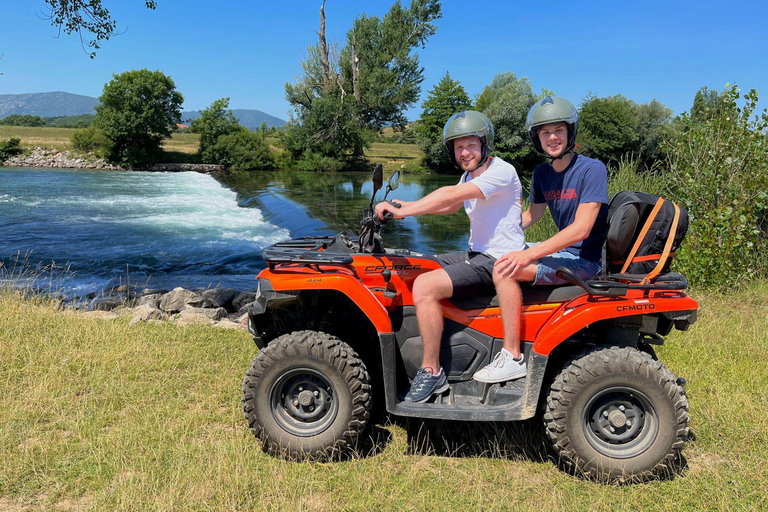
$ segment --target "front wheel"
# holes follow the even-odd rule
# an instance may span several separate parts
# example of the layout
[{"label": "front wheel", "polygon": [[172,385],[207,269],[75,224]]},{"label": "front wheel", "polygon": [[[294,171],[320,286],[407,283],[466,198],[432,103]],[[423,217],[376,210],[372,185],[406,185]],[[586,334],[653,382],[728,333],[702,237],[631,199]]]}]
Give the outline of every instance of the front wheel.
[{"label": "front wheel", "polygon": [[557,376],[551,386],[544,416],[546,431],[556,453],[562,461],[586,477],[614,481],[629,481],[644,480],[671,470],[688,435],[688,404],[686,396],[673,374],[661,363],[652,359],[648,354],[632,348],[609,347],[592,349],[574,358]]},{"label": "front wheel", "polygon": [[259,352],[245,376],[242,388],[244,414],[254,435],[262,441],[266,452],[293,460],[326,460],[352,449],[358,436],[368,422],[371,399],[369,377],[365,366],[352,348],[337,338],[323,332],[301,331],[281,336]]}]

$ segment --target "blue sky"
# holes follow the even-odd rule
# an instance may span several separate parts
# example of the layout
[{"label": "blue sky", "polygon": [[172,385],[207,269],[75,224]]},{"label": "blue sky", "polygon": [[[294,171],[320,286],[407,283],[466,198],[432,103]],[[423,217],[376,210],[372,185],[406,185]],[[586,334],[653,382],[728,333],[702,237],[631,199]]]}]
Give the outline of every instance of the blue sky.
[{"label": "blue sky", "polygon": [[[744,91],[754,88],[764,95],[761,105],[768,105],[768,41],[764,36],[768,20],[768,2],[733,0],[668,1],[474,2],[445,1],[437,32],[418,53],[425,71],[421,100],[448,70],[473,97],[500,72],[510,71],[521,77],[528,77],[536,93],[546,87],[578,104],[590,92],[602,97],[620,93],[641,104],[656,98],[677,113],[690,109],[695,92],[704,85],[721,91],[726,83],[737,83]],[[158,69],[171,76],[185,99],[184,109],[200,110],[218,98],[231,97],[230,108],[255,108],[287,120],[289,107],[284,98],[283,84],[296,78],[307,46],[316,42],[321,0],[270,1],[256,0],[183,1],[159,0],[156,12],[145,8],[143,0],[103,0],[123,33],[104,44],[94,60],[89,59],[76,36],[55,37],[58,31],[39,16],[45,6],[44,0],[7,1],[0,18],[0,94],[61,91],[98,97],[112,74],[139,68]],[[327,0],[327,38],[342,44],[354,18],[363,13],[384,16],[392,1]],[[412,120],[419,117],[421,101],[407,113]]]}]

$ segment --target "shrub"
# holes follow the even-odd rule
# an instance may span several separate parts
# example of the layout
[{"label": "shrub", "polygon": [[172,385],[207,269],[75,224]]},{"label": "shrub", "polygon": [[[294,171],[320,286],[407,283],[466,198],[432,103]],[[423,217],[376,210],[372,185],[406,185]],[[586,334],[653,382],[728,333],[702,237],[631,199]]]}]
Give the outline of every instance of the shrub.
[{"label": "shrub", "polygon": [[22,150],[20,146],[21,140],[20,138],[11,138],[6,141],[0,141],[0,163],[11,157],[20,154]]},{"label": "shrub", "polygon": [[89,127],[75,131],[71,138],[72,145],[74,149],[85,153],[92,153],[100,157],[104,157],[109,147],[109,141],[103,132],[92,125]]},{"label": "shrub", "polygon": [[686,114],[682,116],[680,133],[666,143],[669,169],[666,175],[670,192],[676,201],[688,210],[691,222],[689,233],[677,264],[693,283],[717,286],[729,285],[765,272],[768,265],[765,251],[768,247],[766,232],[766,214],[768,210],[768,141],[764,133],[768,125],[768,115],[765,110],[760,116],[752,117],[758,98],[757,92],[752,90],[744,96],[742,108],[736,103],[741,97],[736,86],[728,86],[722,96],[718,109],[709,116],[701,116],[697,119]]},{"label": "shrub", "polygon": [[238,132],[219,136],[210,151],[211,161],[225,165],[234,170],[274,169],[274,160],[266,143],[261,135],[244,129]]}]

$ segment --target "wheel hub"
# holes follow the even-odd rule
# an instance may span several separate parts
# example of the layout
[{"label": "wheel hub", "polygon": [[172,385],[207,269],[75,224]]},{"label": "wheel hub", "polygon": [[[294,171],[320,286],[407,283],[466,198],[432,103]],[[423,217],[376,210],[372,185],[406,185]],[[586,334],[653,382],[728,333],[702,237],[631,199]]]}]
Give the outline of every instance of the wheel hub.
[{"label": "wheel hub", "polygon": [[658,433],[658,415],[654,406],[648,397],[636,390],[628,387],[619,386],[603,390],[592,397],[585,407],[583,425],[585,436],[592,447],[605,455],[616,458],[630,458],[642,453],[653,443]]},{"label": "wheel hub", "polygon": [[333,388],[323,374],[310,368],[297,368],[286,373],[276,381],[271,390],[271,400],[273,416],[278,424],[286,431],[298,436],[309,436],[316,435],[326,430],[333,422],[337,415],[338,404],[334,397]]}]

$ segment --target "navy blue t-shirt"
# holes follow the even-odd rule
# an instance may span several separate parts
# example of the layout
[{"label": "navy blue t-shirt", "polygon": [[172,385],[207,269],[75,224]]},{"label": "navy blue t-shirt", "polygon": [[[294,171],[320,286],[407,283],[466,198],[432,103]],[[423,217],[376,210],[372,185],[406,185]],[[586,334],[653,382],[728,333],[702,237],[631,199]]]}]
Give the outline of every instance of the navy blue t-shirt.
[{"label": "navy blue t-shirt", "polygon": [[607,169],[603,162],[575,153],[568,167],[562,172],[557,173],[549,163],[540,164],[534,170],[529,198],[530,203],[547,204],[557,227],[561,230],[573,223],[578,206],[583,203],[596,202],[602,203],[600,211],[588,238],[565,249],[582,258],[599,263],[601,259],[603,236],[608,210]]}]

